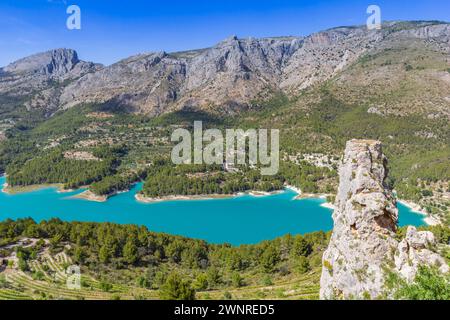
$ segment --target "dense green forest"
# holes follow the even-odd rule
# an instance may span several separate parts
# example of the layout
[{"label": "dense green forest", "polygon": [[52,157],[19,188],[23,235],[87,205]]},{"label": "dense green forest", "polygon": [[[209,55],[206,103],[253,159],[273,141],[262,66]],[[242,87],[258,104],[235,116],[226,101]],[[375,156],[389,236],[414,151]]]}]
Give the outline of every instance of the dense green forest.
[{"label": "dense green forest", "polygon": [[59,149],[53,150],[49,153],[41,157],[35,158],[20,166],[12,166],[8,167],[8,182],[12,187],[21,186],[54,183],[63,183],[66,188],[77,188],[81,186],[88,185],[114,173],[116,168],[120,162],[120,158],[124,153],[126,149],[118,147],[113,148],[103,147],[93,150],[93,155],[100,160],[75,160],[65,158],[63,152]]},{"label": "dense green forest", "polygon": [[[325,168],[319,168],[304,162],[299,165],[287,162],[282,162],[280,168],[280,172],[273,176],[262,176],[258,168],[251,168],[244,166],[239,166],[239,171],[230,173],[224,172],[221,166],[215,165],[174,165],[168,160],[162,160],[155,161],[155,164],[147,170],[147,179],[144,185],[143,190],[144,195],[151,197],[174,195],[230,194],[252,190],[255,191],[270,192],[283,189],[285,184],[295,185],[302,188],[303,192],[309,192],[314,193],[320,191],[317,182],[324,179],[336,177],[336,171]],[[325,190],[330,192],[334,191],[333,187],[330,183]]]},{"label": "dense green forest", "polygon": [[89,189],[97,195],[110,195],[120,191],[126,190],[130,188],[132,184],[146,177],[147,173],[146,171],[141,171],[137,173],[119,172],[111,176],[107,176],[103,177],[100,181],[97,181],[91,184]]}]

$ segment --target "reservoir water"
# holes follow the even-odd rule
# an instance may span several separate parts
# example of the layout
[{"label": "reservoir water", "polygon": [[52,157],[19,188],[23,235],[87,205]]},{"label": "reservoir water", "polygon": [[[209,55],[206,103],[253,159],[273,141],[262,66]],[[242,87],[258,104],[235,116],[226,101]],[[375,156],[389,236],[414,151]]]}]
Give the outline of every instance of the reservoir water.
[{"label": "reservoir water", "polygon": [[[333,223],[331,218],[332,210],[322,207],[323,199],[310,199],[294,200],[295,192],[288,190],[279,194],[261,197],[255,197],[248,195],[224,199],[173,201],[145,204],[136,201],[134,195],[143,185],[137,183],[130,191],[119,194],[102,203],[70,198],[84,190],[80,190],[69,193],[58,193],[56,188],[47,188],[25,193],[9,195],[0,191],[0,220],[30,217],[38,222],[56,217],[66,221],[113,222],[113,223],[145,225],[152,231],[173,234],[202,239],[212,243],[250,244],[272,239],[287,234],[302,234],[320,230],[327,231],[332,229]],[[425,225],[423,220],[424,216],[414,212],[404,205],[399,204],[399,225]],[[0,177],[0,187],[5,183],[5,177]]]}]

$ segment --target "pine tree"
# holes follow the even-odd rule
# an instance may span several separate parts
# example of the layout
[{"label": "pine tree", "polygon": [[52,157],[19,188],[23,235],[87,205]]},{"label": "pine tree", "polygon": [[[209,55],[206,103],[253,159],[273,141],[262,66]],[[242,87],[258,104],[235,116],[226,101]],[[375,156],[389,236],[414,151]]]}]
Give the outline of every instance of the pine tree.
[{"label": "pine tree", "polygon": [[159,293],[161,299],[166,300],[195,300],[195,296],[196,292],[191,286],[189,282],[182,279],[180,275],[176,273],[171,273],[161,288]]},{"label": "pine tree", "polygon": [[127,241],[123,248],[123,256],[126,262],[130,264],[134,264],[137,262],[138,258],[138,250],[136,245],[136,241],[132,238],[130,236]]}]

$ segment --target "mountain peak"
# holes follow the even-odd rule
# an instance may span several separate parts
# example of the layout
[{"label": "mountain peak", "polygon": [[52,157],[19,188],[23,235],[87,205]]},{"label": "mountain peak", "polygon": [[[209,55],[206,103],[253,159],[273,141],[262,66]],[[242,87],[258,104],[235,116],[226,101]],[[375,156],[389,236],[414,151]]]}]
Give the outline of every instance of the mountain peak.
[{"label": "mountain peak", "polygon": [[72,49],[59,48],[36,54],[27,57],[16,61],[10,64],[4,68],[4,71],[12,73],[20,73],[34,71],[44,70],[49,73],[58,72],[64,67],[64,69],[70,69],[79,62],[78,55],[76,51]]},{"label": "mountain peak", "polygon": [[231,35],[220,42],[218,43],[219,45],[224,44],[233,43],[239,40],[237,36],[235,35]]},{"label": "mountain peak", "polygon": [[38,108],[55,109],[58,107],[60,90],[54,85],[55,81],[60,83],[67,80],[72,80],[83,76],[88,73],[93,72],[99,69],[100,65],[89,62],[85,62],[80,60],[76,51],[72,49],[61,48],[39,53],[23,58],[12,63],[0,70],[0,76],[2,80],[0,83],[0,94],[24,96],[30,97],[24,104],[28,109]]}]

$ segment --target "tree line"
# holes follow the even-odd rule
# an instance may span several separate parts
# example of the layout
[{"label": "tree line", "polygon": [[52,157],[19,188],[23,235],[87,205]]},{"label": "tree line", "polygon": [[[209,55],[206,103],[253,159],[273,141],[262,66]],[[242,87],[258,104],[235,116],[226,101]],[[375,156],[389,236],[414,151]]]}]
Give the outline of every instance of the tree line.
[{"label": "tree line", "polygon": [[[254,190],[255,191],[270,192],[283,189],[285,184],[294,185],[301,188],[305,192],[315,193],[319,191],[318,182],[324,179],[337,177],[336,171],[325,168],[319,168],[303,162],[299,165],[287,162],[282,162],[280,168],[280,172],[272,176],[262,176],[258,168],[252,168],[245,166],[238,166],[239,171],[235,172],[225,172],[221,166],[214,165],[210,166],[206,165],[181,165],[175,166],[167,160],[160,160],[147,170],[147,177],[142,191],[145,196],[154,197],[173,195],[230,194]],[[327,191],[334,191],[331,187]]]},{"label": "tree line", "polygon": [[34,158],[20,165],[10,165],[7,169],[8,176],[7,181],[11,187],[43,184],[60,183],[64,184],[64,188],[77,188],[81,186],[88,185],[94,182],[99,181],[104,177],[113,175],[120,162],[120,157],[127,151],[122,147],[99,147],[93,150],[93,155],[101,160],[99,161],[93,161],[68,159],[64,157],[63,150],[59,149],[54,150],[45,155]]}]

